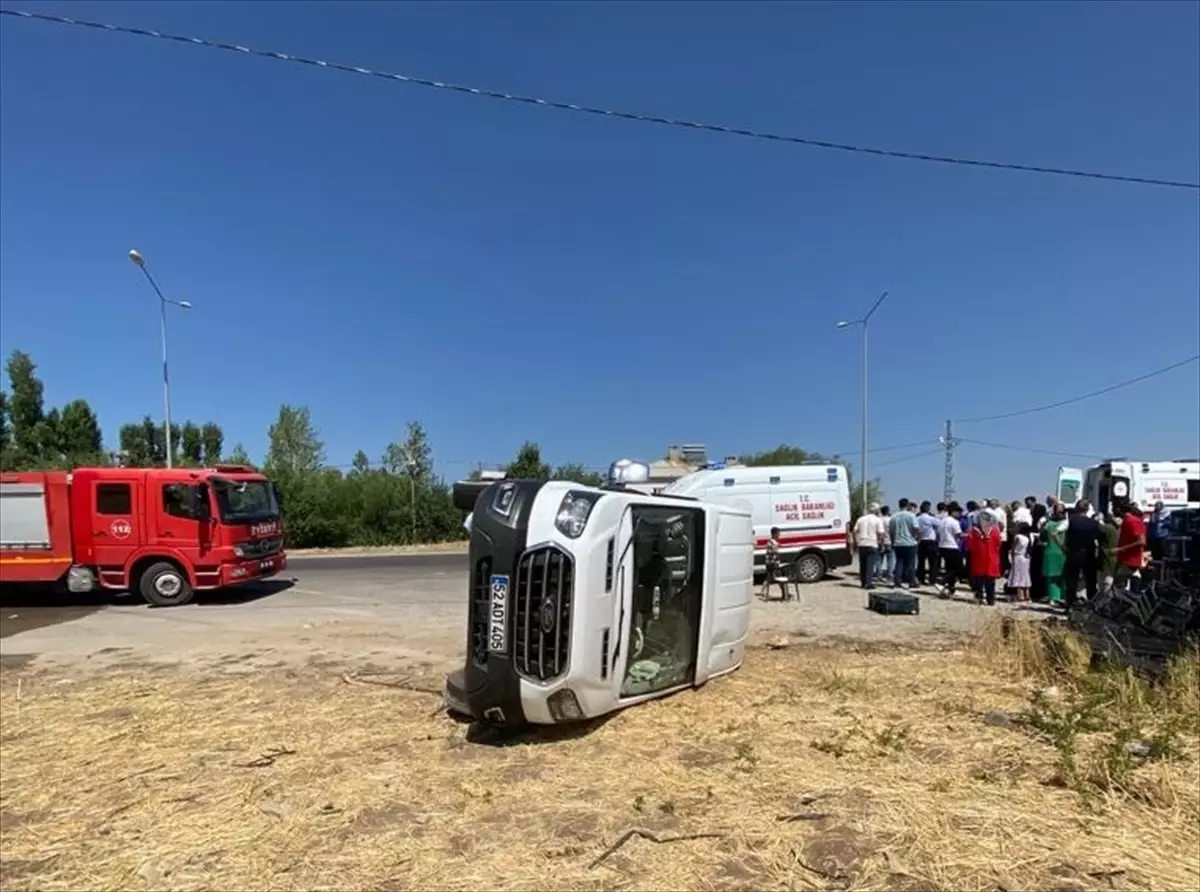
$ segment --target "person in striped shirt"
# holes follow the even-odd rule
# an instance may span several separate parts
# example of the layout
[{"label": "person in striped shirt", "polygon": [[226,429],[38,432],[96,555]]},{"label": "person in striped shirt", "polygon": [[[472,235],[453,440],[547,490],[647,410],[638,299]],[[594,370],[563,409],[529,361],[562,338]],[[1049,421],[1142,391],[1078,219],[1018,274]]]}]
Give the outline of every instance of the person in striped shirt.
[{"label": "person in striped shirt", "polygon": [[786,581],[782,570],[780,552],[780,531],[778,527],[771,527],[770,536],[766,544],[765,565],[765,574],[763,596],[768,599],[772,584],[776,584],[780,587],[783,601],[790,599]]}]

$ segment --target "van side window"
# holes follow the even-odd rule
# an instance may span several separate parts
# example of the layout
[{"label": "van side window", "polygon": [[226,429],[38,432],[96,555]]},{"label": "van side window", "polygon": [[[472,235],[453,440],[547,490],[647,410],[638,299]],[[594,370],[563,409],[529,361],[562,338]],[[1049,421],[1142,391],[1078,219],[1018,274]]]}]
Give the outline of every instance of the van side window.
[{"label": "van side window", "polygon": [[776,475],[769,477],[769,485],[779,485],[781,480],[781,476]]},{"label": "van side window", "polygon": [[723,481],[723,486],[727,487],[731,487],[735,485],[735,478],[725,478]]},{"label": "van side window", "polygon": [[172,483],[163,485],[163,490],[162,494],[164,510],[168,515],[183,518],[194,519],[190,509],[189,494],[189,489],[186,484]]},{"label": "van side window", "polygon": [[98,483],[96,491],[96,511],[102,515],[128,515],[132,513],[131,486],[127,483]]},{"label": "van side window", "polygon": [[1200,480],[1187,480],[1187,501],[1190,503],[1200,502]]}]

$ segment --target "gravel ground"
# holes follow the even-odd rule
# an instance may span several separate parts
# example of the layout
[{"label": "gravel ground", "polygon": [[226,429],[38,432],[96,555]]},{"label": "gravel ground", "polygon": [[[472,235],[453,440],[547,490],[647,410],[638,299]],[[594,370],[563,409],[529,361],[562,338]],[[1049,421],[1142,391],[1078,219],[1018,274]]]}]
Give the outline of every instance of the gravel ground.
[{"label": "gravel ground", "polygon": [[[465,640],[466,596],[462,555],[427,554],[349,559],[312,558],[294,563],[294,580],[273,581],[259,589],[207,596],[181,608],[153,609],[132,598],[87,599],[68,604],[31,601],[0,605],[0,658],[6,666],[57,670],[148,662],[197,667],[226,666],[230,672],[251,672],[279,666],[312,665],[441,673],[460,664]],[[800,589],[799,601],[755,600],[752,616],[752,643],[766,643],[782,637],[939,646],[977,629],[997,608],[981,608],[964,598],[946,601],[930,593],[922,596],[919,616],[882,616],[865,609],[866,595],[850,578],[835,577]]]}]

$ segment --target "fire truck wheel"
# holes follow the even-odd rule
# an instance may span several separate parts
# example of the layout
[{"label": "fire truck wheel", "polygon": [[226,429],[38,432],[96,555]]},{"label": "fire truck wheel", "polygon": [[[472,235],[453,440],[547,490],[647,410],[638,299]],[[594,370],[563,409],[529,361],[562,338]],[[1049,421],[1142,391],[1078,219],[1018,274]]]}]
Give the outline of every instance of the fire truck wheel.
[{"label": "fire truck wheel", "polygon": [[155,606],[176,606],[184,604],[192,599],[194,592],[183,572],[171,563],[159,562],[148,567],[142,575],[139,584],[140,593],[146,601]]},{"label": "fire truck wheel", "polygon": [[795,577],[800,583],[809,584],[821,581],[825,577],[826,567],[824,557],[818,552],[811,552],[800,555],[795,562]]}]

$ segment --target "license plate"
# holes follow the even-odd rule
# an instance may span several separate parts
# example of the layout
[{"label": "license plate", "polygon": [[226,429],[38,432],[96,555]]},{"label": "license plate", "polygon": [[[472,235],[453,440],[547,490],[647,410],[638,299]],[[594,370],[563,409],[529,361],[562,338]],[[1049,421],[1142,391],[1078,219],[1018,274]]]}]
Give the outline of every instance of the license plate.
[{"label": "license plate", "polygon": [[499,653],[504,653],[506,649],[506,626],[509,583],[509,575],[496,574],[491,576],[491,594],[489,614],[489,625],[488,648],[490,652]]}]

